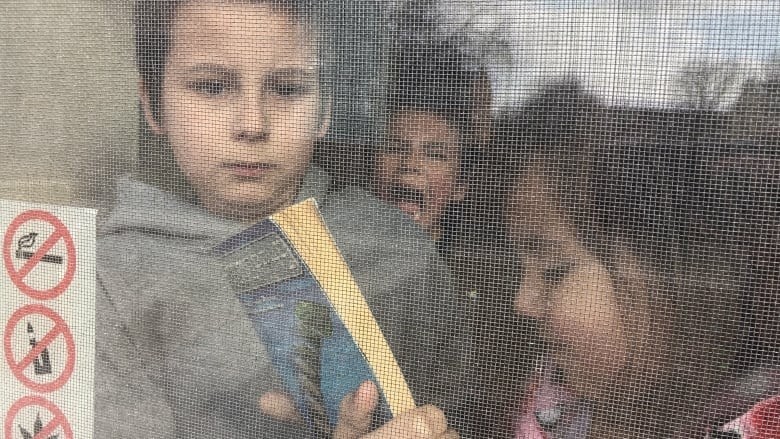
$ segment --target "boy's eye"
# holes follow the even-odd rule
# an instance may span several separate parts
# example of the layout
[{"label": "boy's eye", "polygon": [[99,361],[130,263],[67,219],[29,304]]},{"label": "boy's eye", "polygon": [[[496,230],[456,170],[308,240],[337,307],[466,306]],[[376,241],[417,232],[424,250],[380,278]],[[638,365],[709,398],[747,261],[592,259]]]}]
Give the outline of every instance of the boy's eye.
[{"label": "boy's eye", "polygon": [[401,141],[397,140],[393,140],[391,139],[385,143],[381,151],[386,154],[402,154],[406,153],[409,149],[408,145]]},{"label": "boy's eye", "polygon": [[548,268],[544,270],[543,275],[544,282],[549,285],[554,286],[559,285],[570,272],[572,268],[572,263],[565,263]]},{"label": "boy's eye", "polygon": [[426,156],[430,159],[438,161],[445,161],[449,159],[448,155],[442,147],[434,147],[426,149]]},{"label": "boy's eye", "polygon": [[426,157],[432,160],[439,161],[447,161],[452,158],[448,150],[448,146],[446,143],[434,142],[426,145],[425,149]]},{"label": "boy's eye", "polygon": [[266,92],[282,98],[291,98],[300,97],[307,95],[316,90],[318,78],[315,72],[307,69],[293,68],[283,68],[272,72],[264,79],[264,88]]},{"label": "boy's eye", "polygon": [[302,96],[308,92],[308,86],[302,82],[292,81],[280,81],[276,82],[272,82],[270,85],[270,91],[279,96],[284,97],[291,97]]},{"label": "boy's eye", "polygon": [[199,93],[211,96],[218,96],[230,90],[230,82],[222,79],[205,79],[203,80],[197,80],[190,83],[190,88]]}]

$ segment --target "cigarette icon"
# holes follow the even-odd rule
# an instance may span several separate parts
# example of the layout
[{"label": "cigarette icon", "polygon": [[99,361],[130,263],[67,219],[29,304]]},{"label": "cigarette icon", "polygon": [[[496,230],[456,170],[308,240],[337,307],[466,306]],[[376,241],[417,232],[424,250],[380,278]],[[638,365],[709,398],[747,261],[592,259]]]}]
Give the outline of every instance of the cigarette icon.
[{"label": "cigarette icon", "polygon": [[[29,249],[34,246],[38,233],[32,232],[20,238],[17,242],[17,248],[15,255],[17,259],[31,259],[36,253],[25,249]],[[45,254],[40,260],[42,262],[61,264],[63,263],[63,257],[49,254]]]}]

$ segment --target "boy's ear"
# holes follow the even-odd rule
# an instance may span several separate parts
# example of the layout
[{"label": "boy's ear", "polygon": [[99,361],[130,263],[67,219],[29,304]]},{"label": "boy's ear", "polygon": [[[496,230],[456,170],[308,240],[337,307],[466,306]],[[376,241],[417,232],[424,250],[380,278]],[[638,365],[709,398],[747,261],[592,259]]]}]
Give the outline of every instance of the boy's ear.
[{"label": "boy's ear", "polygon": [[317,136],[320,139],[324,138],[328,131],[330,126],[332,114],[332,100],[329,95],[321,97],[319,124]]},{"label": "boy's ear", "polygon": [[469,188],[469,184],[463,178],[459,178],[455,186],[453,193],[452,200],[458,202],[464,201],[467,194]]},{"label": "boy's ear", "polygon": [[152,110],[148,89],[142,80],[138,80],[138,85],[139,95],[144,118],[152,131],[155,135],[163,135],[164,131],[159,121],[156,119]]}]

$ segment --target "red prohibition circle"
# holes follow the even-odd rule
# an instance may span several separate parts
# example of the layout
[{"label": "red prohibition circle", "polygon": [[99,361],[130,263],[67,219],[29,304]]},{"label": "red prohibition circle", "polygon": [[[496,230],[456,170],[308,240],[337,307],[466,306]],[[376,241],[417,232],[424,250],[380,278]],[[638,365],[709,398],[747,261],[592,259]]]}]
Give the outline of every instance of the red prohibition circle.
[{"label": "red prohibition circle", "polygon": [[[24,385],[31,390],[43,393],[49,393],[60,389],[68,380],[74,371],[76,352],[75,344],[73,336],[65,321],[56,312],[42,305],[34,304],[22,307],[13,313],[6,324],[3,344],[7,363],[15,377]],[[24,371],[40,354],[49,345],[62,334],[66,344],[66,361],[65,366],[61,374],[51,382],[39,383],[32,380],[25,375]],[[54,322],[54,326],[36,345],[25,357],[18,361],[14,358],[14,354],[11,346],[13,331],[21,319],[33,314],[40,314]]]},{"label": "red prohibition circle", "polygon": [[44,408],[53,416],[53,419],[47,423],[36,437],[50,437],[53,432],[57,430],[57,428],[62,427],[65,439],[73,439],[73,434],[72,429],[64,414],[56,405],[42,397],[34,396],[25,396],[13,404],[7,413],[4,424],[4,435],[5,439],[13,439],[14,421],[19,412],[26,407],[33,406]]},{"label": "red prohibition circle", "polygon": [[[56,298],[66,290],[73,280],[76,269],[76,253],[74,241],[66,226],[55,216],[48,212],[40,210],[29,210],[16,217],[9,226],[4,237],[3,250],[3,256],[6,269],[13,283],[26,295],[37,300],[48,300]],[[25,278],[41,261],[46,252],[60,241],[64,241],[67,253],[66,269],[62,280],[52,288],[41,290],[35,288],[25,283]],[[12,254],[14,242],[14,236],[20,227],[25,223],[34,220],[45,221],[54,227],[54,231],[29,260],[18,270],[14,267]]]}]

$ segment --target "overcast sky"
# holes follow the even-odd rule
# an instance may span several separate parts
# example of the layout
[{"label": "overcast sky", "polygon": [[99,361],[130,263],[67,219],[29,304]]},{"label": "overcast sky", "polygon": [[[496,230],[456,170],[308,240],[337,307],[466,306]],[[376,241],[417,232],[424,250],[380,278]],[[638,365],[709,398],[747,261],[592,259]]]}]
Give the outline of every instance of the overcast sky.
[{"label": "overcast sky", "polygon": [[[488,67],[492,73],[497,107],[504,107],[520,103],[541,84],[553,78],[577,76],[592,91],[614,104],[644,106],[681,106],[680,79],[691,65],[706,59],[738,66],[742,80],[763,75],[765,60],[780,52],[780,0],[656,0],[443,0],[438,9],[448,31],[467,29],[479,53],[488,53]],[[496,47],[498,41],[503,49],[490,52],[485,50],[486,45]],[[739,94],[736,86],[732,98]]]}]

